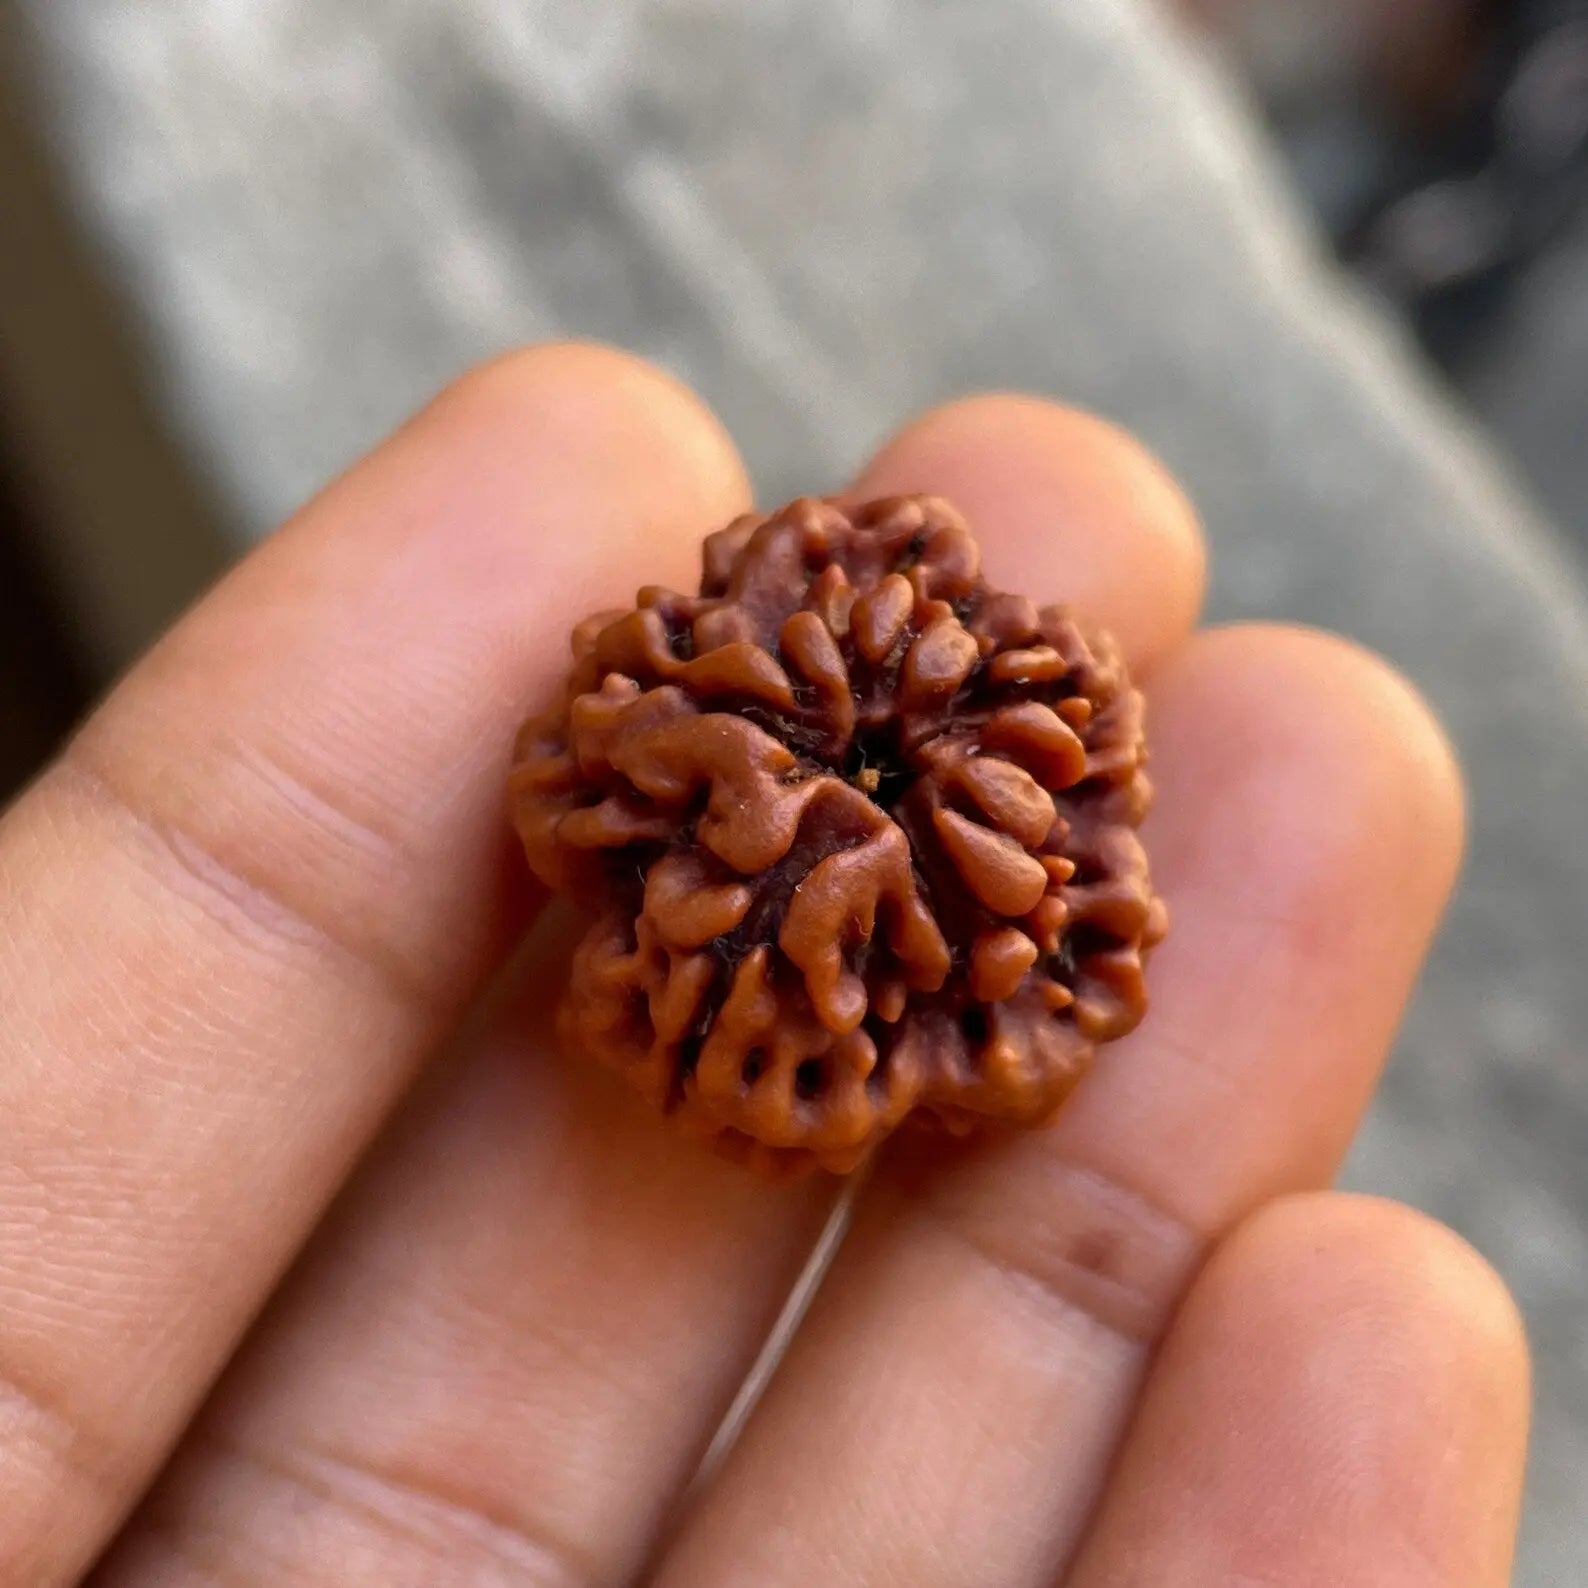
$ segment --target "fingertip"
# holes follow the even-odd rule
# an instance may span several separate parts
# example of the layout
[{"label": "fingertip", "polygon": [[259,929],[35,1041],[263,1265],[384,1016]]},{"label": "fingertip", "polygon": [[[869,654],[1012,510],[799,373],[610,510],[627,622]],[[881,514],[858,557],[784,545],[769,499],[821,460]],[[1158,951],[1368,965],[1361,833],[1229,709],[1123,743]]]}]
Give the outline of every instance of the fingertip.
[{"label": "fingertip", "polygon": [[500,865],[503,789],[515,727],[555,697],[567,672],[570,629],[590,611],[629,601],[644,583],[695,585],[702,538],[741,512],[750,496],[743,466],[721,425],[683,385],[646,362],[602,346],[554,343],[510,352],[469,372],[264,542],[137,667],[75,741],[75,752],[149,828],[179,830],[215,861],[343,927],[415,981],[498,950],[498,911],[511,921]]},{"label": "fingertip", "polygon": [[[1246,752],[1291,780],[1311,779],[1319,817],[1328,809],[1338,835],[1364,865],[1394,869],[1405,876],[1405,905],[1420,915],[1442,908],[1459,874],[1466,834],[1465,784],[1457,756],[1441,724],[1416,687],[1379,655],[1338,634],[1297,625],[1243,623],[1204,631],[1155,683],[1153,706],[1160,767],[1168,784],[1204,765],[1208,756]],[[1172,787],[1164,788],[1165,802],[1177,797]]]},{"label": "fingertip", "polygon": [[[1279,1198],[1235,1229],[1209,1267],[1208,1317],[1224,1351],[1233,1349],[1254,1364],[1255,1398],[1292,1408],[1312,1461],[1380,1500],[1385,1515],[1397,1515],[1430,1559],[1447,1550],[1464,1562],[1487,1558],[1502,1572],[1514,1533],[1530,1422],[1530,1356],[1525,1324],[1508,1287],[1489,1262],[1455,1231],[1418,1210],[1380,1197],[1318,1191]],[[1471,1529],[1467,1545],[1456,1544],[1450,1508],[1461,1508],[1460,1528]],[[1424,1476],[1438,1470],[1441,1483],[1430,1487]]]},{"label": "fingertip", "polygon": [[1460,866],[1463,808],[1460,780],[1446,739],[1413,690],[1384,662],[1333,634],[1275,625],[1243,625],[1199,632],[1152,678],[1147,699],[1156,801],[1142,833],[1174,925],[1151,966],[1152,1008],[1142,1028],[1087,1080],[1054,1128],[1061,1136],[1100,1149],[1154,1195],[1182,1207],[1198,1228],[1218,1228],[1277,1193],[1329,1182],[1361,1119]]},{"label": "fingertip", "polygon": [[1118,638],[1137,671],[1146,672],[1189,633],[1199,611],[1206,580],[1206,550],[1193,508],[1162,464],[1134,437],[1102,418],[1051,401],[1017,394],[984,394],[935,407],[903,428],[869,463],[853,487],[857,496],[926,490],[947,497],[967,515],[982,541],[992,582],[1042,599],[1063,601]]},{"label": "fingertip", "polygon": [[1488,1400],[1495,1436],[1525,1431],[1531,1358],[1523,1317],[1504,1280],[1484,1256],[1451,1228],[1409,1205],[1370,1195],[1315,1191],[1280,1197],[1252,1215],[1229,1236],[1215,1261],[1237,1277],[1243,1309],[1272,1303],[1291,1313],[1326,1321],[1343,1336],[1359,1336],[1364,1350],[1381,1354],[1389,1343],[1402,1360],[1439,1374],[1438,1392]]},{"label": "fingertip", "polygon": [[1223,1241],[1193,1287],[1161,1352],[1114,1488],[1075,1580],[1079,1584],[1159,1581],[1497,1585],[1510,1579],[1528,1422],[1527,1352],[1517,1308],[1493,1269],[1455,1233],[1409,1208],[1371,1197],[1324,1192],[1281,1197],[1249,1216]]},{"label": "fingertip", "polygon": [[659,500],[675,502],[679,515],[699,520],[702,535],[747,508],[752,492],[743,462],[723,423],[691,388],[667,371],[635,355],[601,343],[573,340],[516,347],[476,366],[455,379],[418,414],[408,427],[445,446],[508,455],[524,450],[542,472],[549,457],[563,456],[571,467],[606,456],[614,473],[641,483]]}]

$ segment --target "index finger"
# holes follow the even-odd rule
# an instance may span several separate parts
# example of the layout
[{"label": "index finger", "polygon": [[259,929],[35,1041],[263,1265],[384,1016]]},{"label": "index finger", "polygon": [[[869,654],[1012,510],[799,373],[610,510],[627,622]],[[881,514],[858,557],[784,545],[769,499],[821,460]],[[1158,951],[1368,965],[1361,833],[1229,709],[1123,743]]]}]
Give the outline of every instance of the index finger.
[{"label": "index finger", "polygon": [[511,357],[468,377],[247,561],[149,656],[0,826],[0,972],[8,1014],[0,1036],[0,1496],[0,1578],[42,1585],[70,1578],[122,1514],[412,1071],[490,969],[511,918],[502,795],[511,730],[562,664],[570,616],[630,594],[637,576],[687,578],[701,532],[740,512],[748,495],[742,468],[721,429],[686,392],[646,365],[597,348],[550,347]]}]

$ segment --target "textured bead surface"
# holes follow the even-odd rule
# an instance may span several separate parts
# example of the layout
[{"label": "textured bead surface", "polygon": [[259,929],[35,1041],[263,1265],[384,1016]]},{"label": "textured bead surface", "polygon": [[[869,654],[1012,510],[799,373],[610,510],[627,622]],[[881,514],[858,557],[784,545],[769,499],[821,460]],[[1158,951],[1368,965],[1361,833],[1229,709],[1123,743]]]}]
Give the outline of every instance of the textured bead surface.
[{"label": "textured bead surface", "polygon": [[633,610],[591,618],[574,630],[574,664],[563,700],[521,731],[511,780],[514,815],[532,870],[591,910],[560,1012],[565,1042],[626,1072],[660,1108],[730,1152],[774,1172],[848,1168],[915,1110],[957,1131],[984,1120],[1038,1124],[1066,1098],[1098,1044],[1130,1031],[1145,1011],[1142,958],[1165,929],[1136,830],[1149,804],[1140,698],[1106,637],[1085,637],[1066,611],[986,588],[969,527],[943,500],[908,496],[852,508],[801,498],[772,516],[744,518],[706,540],[700,595],[643,588]]}]

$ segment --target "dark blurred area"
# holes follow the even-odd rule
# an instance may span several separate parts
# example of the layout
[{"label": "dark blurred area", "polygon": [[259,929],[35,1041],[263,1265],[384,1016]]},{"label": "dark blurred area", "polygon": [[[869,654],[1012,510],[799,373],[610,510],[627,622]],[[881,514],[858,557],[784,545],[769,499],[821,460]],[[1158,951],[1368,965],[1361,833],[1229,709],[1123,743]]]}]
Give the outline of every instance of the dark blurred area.
[{"label": "dark blurred area", "polygon": [[1188,16],[1220,40],[1252,83],[1297,186],[1348,268],[1405,322],[1426,352],[1588,556],[1588,464],[1580,442],[1588,420],[1588,0],[1409,0],[1390,6],[1367,0],[1182,0]]},{"label": "dark blurred area", "polygon": [[205,488],[160,421],[152,376],[102,260],[68,206],[54,150],[34,115],[18,38],[0,10],[0,799],[22,784],[40,765],[93,698],[225,564],[227,548]]},{"label": "dark blurred area", "polygon": [[0,461],[0,798],[20,785],[53,749],[78,715],[89,697],[88,673],[69,636],[55,596],[34,561],[34,550],[46,528],[18,479],[17,471]]},{"label": "dark blurred area", "polygon": [[1492,339],[1505,337],[1509,304],[1553,250],[1567,242],[1581,221],[1588,192],[1588,8],[1574,0],[1453,5],[1434,30],[1426,51],[1396,55],[1379,74],[1378,87],[1388,125],[1383,170],[1340,229],[1343,256],[1412,319],[1426,348],[1443,366],[1459,374],[1468,355]]}]

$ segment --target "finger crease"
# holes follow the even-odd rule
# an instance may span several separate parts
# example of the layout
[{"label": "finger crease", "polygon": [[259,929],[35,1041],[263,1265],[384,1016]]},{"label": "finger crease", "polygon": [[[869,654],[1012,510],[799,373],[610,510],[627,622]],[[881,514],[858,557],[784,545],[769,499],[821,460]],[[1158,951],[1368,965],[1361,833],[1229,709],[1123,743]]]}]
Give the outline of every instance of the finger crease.
[{"label": "finger crease", "polygon": [[1152,1345],[1161,1335],[1208,1249],[1209,1237],[1169,1209],[1113,1175],[1069,1160],[1047,1157],[1036,1172],[996,1178],[993,1184],[956,1188],[949,1182],[916,1202],[917,1215],[975,1255],[1004,1278],[1036,1293],[1043,1303],[1084,1318],[1131,1344]]},{"label": "finger crease", "polygon": [[331,953],[375,977],[401,1007],[420,1007],[429,999],[432,978],[408,962],[385,934],[350,930],[348,910],[320,906],[313,885],[301,885],[258,865],[247,865],[224,847],[158,814],[121,790],[116,779],[74,748],[53,769],[96,804],[109,810],[155,860],[151,868],[159,881],[201,910],[208,918],[249,945],[279,954],[284,945]]},{"label": "finger crease", "polygon": [[[29,1491],[57,1496],[72,1485],[100,1498],[111,1494],[115,1488],[116,1450],[91,1434],[81,1416],[71,1407],[65,1387],[33,1380],[12,1364],[0,1367],[0,1488],[15,1496]],[[16,1476],[20,1465],[24,1477]]]},{"label": "finger crease", "polygon": [[[372,1528],[410,1564],[414,1547],[432,1554],[438,1567],[511,1573],[511,1581],[526,1588],[587,1588],[597,1580],[594,1566],[573,1544],[537,1530],[522,1518],[463,1491],[455,1481],[437,1474],[306,1446],[276,1453],[205,1430],[197,1442],[210,1453],[290,1495],[294,1515],[302,1521],[306,1504],[357,1527]],[[165,1519],[163,1532],[181,1534],[189,1524],[182,1517]],[[224,1548],[252,1549],[254,1541],[239,1538],[225,1543]]]}]

